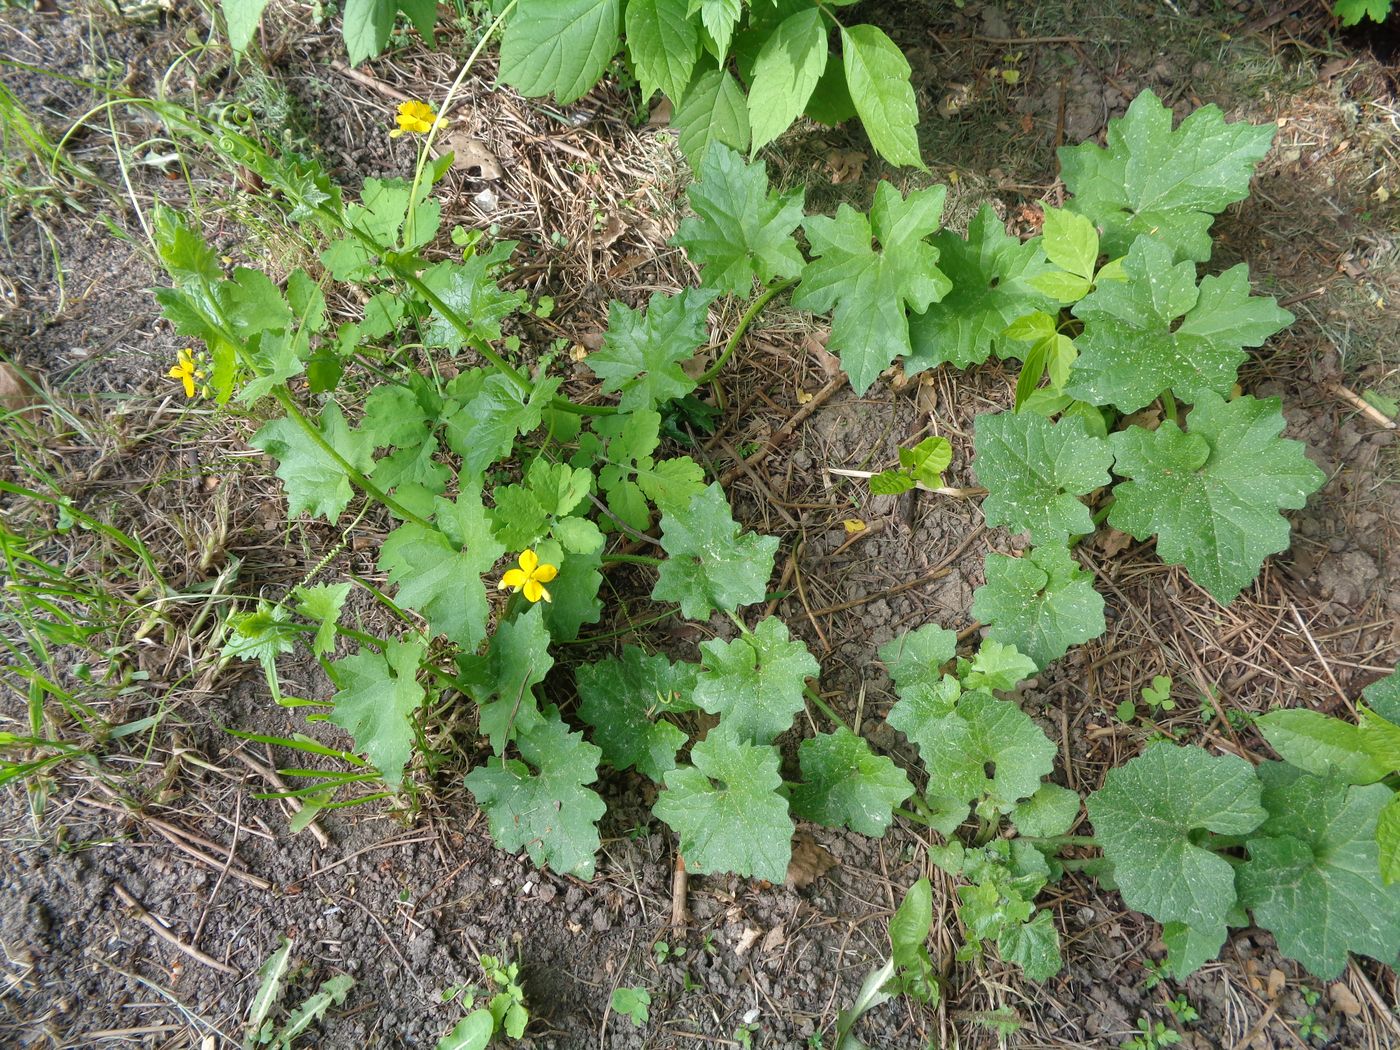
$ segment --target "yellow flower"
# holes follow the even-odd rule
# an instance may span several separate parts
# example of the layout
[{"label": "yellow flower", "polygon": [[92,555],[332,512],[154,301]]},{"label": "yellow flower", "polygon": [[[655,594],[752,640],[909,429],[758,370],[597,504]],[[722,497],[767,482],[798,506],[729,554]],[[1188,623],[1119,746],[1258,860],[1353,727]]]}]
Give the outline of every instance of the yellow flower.
[{"label": "yellow flower", "polygon": [[197,368],[190,348],[179,350],[177,362],[167,373],[168,377],[181,380],[187,398],[194,398],[196,394],[196,380],[205,378],[205,373]]},{"label": "yellow flower", "polygon": [[414,100],[400,103],[396,115],[397,128],[390,132],[390,137],[395,138],[407,133],[426,134],[432,130],[437,120],[437,114],[430,104]]},{"label": "yellow flower", "polygon": [[542,586],[556,578],[558,570],[555,565],[540,562],[536,553],[532,550],[525,550],[518,557],[518,568],[509,569],[503,576],[499,585],[500,589],[508,589],[518,593],[523,590],[525,596],[531,603],[538,602],[542,598],[547,602],[551,601],[551,594]]}]

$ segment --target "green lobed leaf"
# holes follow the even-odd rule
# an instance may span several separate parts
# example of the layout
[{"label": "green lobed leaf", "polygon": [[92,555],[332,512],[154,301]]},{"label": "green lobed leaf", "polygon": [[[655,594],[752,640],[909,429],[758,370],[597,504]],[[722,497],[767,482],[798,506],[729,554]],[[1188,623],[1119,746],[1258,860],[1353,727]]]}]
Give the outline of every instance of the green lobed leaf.
[{"label": "green lobed leaf", "polygon": [[601,748],[604,759],[615,769],[623,770],[633,767],[657,782],[676,766],[675,755],[687,739],[687,734],[673,723],[663,720],[660,715],[689,710],[699,668],[689,663],[672,664],[663,654],[648,655],[636,646],[625,646],[620,659],[611,658],[577,667],[575,674],[581,703],[578,715],[594,729],[592,740]]},{"label": "green lobed leaf", "polygon": [[[899,695],[906,700],[915,701],[923,694],[941,694],[944,678],[942,667],[956,656],[957,637],[956,633],[931,623],[912,631],[901,634],[880,647],[878,655],[889,671]],[[951,699],[956,699],[956,692]]]},{"label": "green lobed leaf", "polygon": [[1237,836],[1253,831],[1267,815],[1260,803],[1261,787],[1250,764],[1234,755],[1213,756],[1202,750],[1160,742],[1150,745],[1143,754],[1108,772],[1102,788],[1087,798],[1088,814],[1105,857],[1113,866],[1113,876],[1126,904],[1163,922],[1189,925],[1200,936],[1220,937],[1236,898],[1234,869],[1227,860],[1195,842],[1202,830]]},{"label": "green lobed leaf", "polygon": [[465,690],[479,707],[479,732],[488,738],[495,753],[502,755],[508,742],[541,725],[544,720],[533,691],[545,678],[555,661],[549,649],[551,638],[544,622],[543,603],[536,603],[522,614],[497,626],[485,655],[465,654],[458,661]]},{"label": "green lobed leaf", "polygon": [[1053,783],[1043,783],[1029,798],[1018,803],[1011,816],[1019,834],[1032,837],[1051,837],[1066,834],[1072,826],[1079,814],[1081,799],[1077,792]]},{"label": "green lobed leaf", "polygon": [[1332,11],[1341,21],[1344,26],[1355,26],[1365,17],[1377,23],[1384,23],[1391,9],[1391,0],[1337,0]]},{"label": "green lobed leaf", "polygon": [[1278,398],[1260,400],[1246,396],[1229,403],[1213,395],[1202,395],[1188,418],[1189,433],[1167,420],[1154,432],[1135,427],[1110,435],[1117,474],[1130,480],[1118,483],[1108,522],[1139,540],[1158,534],[1157,552],[1164,561],[1185,565],[1192,578],[1222,603],[1228,603],[1256,577],[1265,558],[1289,547],[1289,523],[1278,510],[1300,508],[1326,478],[1306,457],[1301,442],[1278,438],[1285,424]]},{"label": "green lobed leaf", "polygon": [[1011,323],[1031,312],[1051,308],[1054,304],[1031,283],[1049,270],[1042,247],[1034,240],[1023,242],[1007,234],[1003,223],[990,205],[984,205],[970,223],[966,239],[952,231],[941,231],[932,237],[939,267],[951,282],[951,288],[923,312],[910,318],[909,327],[912,350],[904,366],[909,375],[949,362],[960,368],[985,361],[994,347],[1006,357],[1000,344],[1002,334]]},{"label": "green lobed leaf", "polygon": [[362,473],[367,473],[373,468],[372,447],[366,437],[350,430],[338,405],[328,400],[319,418],[319,433],[336,455],[326,450],[288,416],[265,423],[248,442],[278,460],[276,472],[286,488],[289,515],[294,516],[302,512],[334,522],[348,505],[354,494],[348,475],[336,456]]},{"label": "green lobed leaf", "polygon": [[819,675],[820,667],[801,640],[792,640],[785,624],[774,616],[759,622],[752,632],[727,642],[719,638],[700,644],[705,670],[696,683],[692,699],[699,708],[721,716],[720,729],[756,743],[767,743],[791,726],[794,715],[803,708],[805,680]]},{"label": "green lobed leaf", "polygon": [[1123,117],[1109,121],[1106,148],[1090,142],[1058,150],[1062,178],[1073,196],[1068,206],[1103,228],[1102,250],[1112,257],[1125,254],[1136,236],[1149,232],[1169,244],[1177,258],[1204,261],[1210,257],[1212,246],[1209,229],[1215,215],[1248,195],[1251,176],[1273,142],[1274,125],[1226,124],[1220,109],[1211,104],[1194,111],[1173,131],[1173,114],[1149,89],[1136,96]]},{"label": "green lobed leaf", "polygon": [[544,622],[554,641],[574,641],[583,625],[596,623],[601,618],[602,606],[599,594],[603,579],[601,572],[602,559],[601,544],[589,552],[565,551],[558,562],[559,576],[548,586],[553,600],[544,604]]},{"label": "green lobed leaf", "polygon": [[1045,206],[1043,210],[1043,220],[1041,241],[1044,252],[1049,261],[1069,274],[1090,282],[1095,274],[1099,252],[1099,233],[1088,218],[1069,210]]},{"label": "green lobed leaf", "polygon": [[621,21],[621,0],[521,0],[507,25],[500,53],[500,79],[529,98],[553,94],[559,103],[568,104],[582,97],[600,78],[618,49]]},{"label": "green lobed leaf", "polygon": [[1349,952],[1367,955],[1389,965],[1400,955],[1400,886],[1385,886],[1380,873],[1376,834],[1379,815],[1395,795],[1384,785],[1354,786],[1314,776],[1278,763],[1266,763],[1257,769],[1263,788],[1262,803],[1270,816],[1247,843],[1249,861],[1237,871],[1240,900],[1252,912],[1256,923],[1274,934],[1281,953],[1302,963],[1314,975],[1327,981],[1341,975]]},{"label": "green lobed leaf", "polygon": [[689,870],[699,873],[731,872],[776,883],[784,882],[791,853],[792,824],[788,814],[788,803],[779,792],[782,782],[777,751],[772,746],[752,744],[728,734],[711,734],[691,749],[691,766],[674,769],[665,774],[665,786],[652,811],[679,835],[679,848]]},{"label": "green lobed leaf", "polygon": [[[486,255],[473,255],[463,263],[441,262],[425,270],[420,279],[456,316],[451,322],[435,305],[422,330],[423,343],[429,347],[441,347],[455,354],[468,344],[468,336],[457,327],[456,319],[465,322],[473,336],[491,342],[502,339],[502,321],[518,312],[527,299],[526,292],[502,290],[492,275],[503,260],[498,250]],[[506,257],[514,242],[506,242]]]},{"label": "green lobed leaf", "polygon": [[660,567],[652,599],[679,603],[682,613],[690,619],[705,620],[716,610],[728,612],[764,599],[778,544],[777,538],[742,533],[731,516],[728,502],[719,483],[713,483],[693,498],[684,515],[663,510],[661,544],[669,556]]},{"label": "green lobed leaf", "polygon": [[292,594],[297,600],[296,612],[300,615],[317,622],[318,626],[312,645],[313,656],[321,657],[332,651],[335,647],[338,622],[352,585],[347,581],[337,584],[323,584],[308,586],[298,586]]},{"label": "green lobed leaf", "polygon": [[674,110],[670,125],[678,132],[678,146],[685,157],[693,166],[700,163],[713,143],[719,143],[739,151],[747,151],[751,135],[744,92],[732,76],[724,70],[711,70],[698,76]]},{"label": "green lobed leaf", "polygon": [[1130,280],[1102,282],[1073,309],[1084,324],[1084,331],[1075,341],[1078,352],[1065,392],[1094,405],[1110,404],[1126,413],[1142,408],[1170,387],[1174,395],[1194,403],[1207,393],[1229,395],[1245,355],[1242,348],[1258,346],[1294,319],[1271,298],[1251,296],[1247,268],[1243,263],[1220,274],[1205,277],[1197,288],[1193,263],[1171,263],[1170,250],[1163,242],[1144,236],[1135,241],[1122,265]]},{"label": "green lobed leaf", "polygon": [[1008,925],[996,939],[998,951],[1003,960],[1020,966],[1030,981],[1045,981],[1059,973],[1063,966],[1058,932],[1049,911],[1037,911],[1029,921]]},{"label": "green lobed leaf", "polygon": [[708,289],[688,288],[676,296],[653,293],[643,314],[615,300],[610,303],[608,329],[601,348],[587,357],[588,367],[603,380],[604,392],[621,392],[619,407],[624,412],[650,410],[692,392],[697,382],[681,368],[708,339],[707,309],[717,292]]},{"label": "green lobed leaf", "polygon": [[659,90],[674,102],[680,100],[691,81],[699,53],[700,41],[698,30],[688,17],[687,0],[628,0],[625,15],[625,25],[628,51],[636,70],[644,102]]},{"label": "green lobed leaf", "polygon": [[790,803],[794,816],[830,827],[843,827],[874,838],[883,836],[893,819],[893,811],[914,791],[906,775],[888,757],[875,754],[867,741],[843,726],[833,733],[820,735],[803,741],[798,751],[803,783],[792,787]]},{"label": "green lobed leaf", "polygon": [[330,674],[339,688],[332,698],[331,722],[351,733],[357,750],[364,752],[379,770],[387,784],[395,788],[401,784],[404,767],[413,753],[415,738],[412,716],[426,697],[426,690],[415,680],[426,653],[426,646],[420,641],[413,639],[408,641],[386,640],[383,655],[365,650],[329,665]]},{"label": "green lobed leaf", "polygon": [[1028,531],[1033,544],[1065,544],[1071,536],[1090,535],[1095,529],[1089,509],[1078,497],[1111,483],[1109,471],[1114,458],[1107,441],[1091,435],[1081,419],[1065,419],[1055,423],[1030,412],[979,414],[975,421],[975,457],[973,468],[980,483],[989,489],[981,507],[989,525],[1006,525],[1017,531]]},{"label": "green lobed leaf", "polygon": [[745,163],[740,155],[720,142],[710,146],[699,166],[697,179],[686,190],[694,216],[683,219],[671,243],[683,246],[689,258],[701,267],[701,285],[741,295],[751,293],[755,277],[765,285],[778,278],[796,278],[805,264],[792,233],[803,220],[803,190],[783,194],[770,192],[765,162]]},{"label": "green lobed leaf", "polygon": [[461,374],[449,384],[449,392],[460,407],[449,411],[444,420],[447,445],[462,458],[461,472],[464,477],[479,477],[494,463],[510,455],[518,438],[540,427],[545,407],[560,385],[557,378],[540,380],[525,396],[507,376],[495,372],[488,374],[474,370]]},{"label": "green lobed leaf", "polygon": [[749,88],[748,108],[752,139],[750,149],[751,156],[786,130],[801,115],[825,68],[828,60],[827,27],[822,12],[813,7],[794,14],[783,20],[767,39],[758,54]]},{"label": "green lobed leaf", "polygon": [[1055,545],[1034,548],[1020,559],[992,552],[985,559],[986,584],[974,591],[972,615],[990,626],[988,638],[1013,645],[1043,669],[1066,653],[1070,646],[1097,638],[1106,630],[1103,599],[1093,587],[1093,574],[1082,568],[1064,546]]},{"label": "green lobed leaf", "polygon": [[493,837],[500,848],[513,852],[524,848],[537,866],[548,867],[561,874],[590,880],[595,870],[595,854],[600,845],[596,824],[607,808],[597,792],[585,786],[596,781],[600,749],[584,741],[581,732],[572,732],[551,706],[540,721],[517,736],[516,745],[524,761],[509,759],[474,768],[466,777],[466,785],[487,815]]},{"label": "green lobed leaf", "polygon": [[1393,769],[1376,760],[1367,749],[1360,726],[1305,709],[1274,710],[1254,720],[1265,739],[1279,756],[1292,765],[1318,776],[1335,776],[1348,784],[1371,784],[1383,777]]},{"label": "green lobed leaf", "polygon": [[869,217],[842,203],[835,216],[808,216],[805,227],[814,260],[806,265],[792,303],[802,309],[835,311],[828,346],[837,353],[856,393],[864,393],[893,358],[907,356],[911,351],[909,324],[905,309],[923,311],[950,291],[952,284],[937,266],[940,251],[924,239],[938,230],[947,187],[937,186],[912,192],[906,199],[888,182],[878,184]]},{"label": "green lobed leaf", "polygon": [[1164,965],[1166,972],[1179,981],[1183,981],[1208,961],[1217,958],[1229,930],[1223,925],[1204,932],[1180,922],[1163,923],[1162,939],[1168,949]]},{"label": "green lobed leaf", "polygon": [[1036,673],[1037,667],[1034,661],[1022,653],[1013,645],[1003,644],[991,639],[984,639],[971,661],[959,660],[957,674],[964,688],[969,690],[980,689],[987,691],[1012,691],[1023,681]]},{"label": "green lobed leaf", "polygon": [[871,25],[857,25],[841,29],[843,64],[848,91],[872,145],[881,156],[892,164],[924,168],[917,136],[918,113],[909,64],[900,50],[881,29]]}]

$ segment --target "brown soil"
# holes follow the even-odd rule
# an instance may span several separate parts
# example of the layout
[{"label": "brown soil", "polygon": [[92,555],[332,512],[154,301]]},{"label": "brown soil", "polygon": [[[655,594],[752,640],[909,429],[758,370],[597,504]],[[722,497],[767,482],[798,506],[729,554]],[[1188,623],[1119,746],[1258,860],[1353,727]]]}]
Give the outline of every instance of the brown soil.
[{"label": "brown soil", "polygon": [[[888,952],[885,926],[905,887],[931,872],[938,910],[931,950],[946,972],[946,1001],[933,1011],[898,1001],[870,1012],[858,1032],[873,1048],[998,1045],[991,1012],[1008,1011],[1020,1024],[1005,1046],[1115,1047],[1183,993],[1200,1013],[1182,1046],[1303,1046],[1298,1022],[1312,1012],[1334,1047],[1400,1046],[1394,971],[1358,961],[1310,1007],[1302,997],[1319,984],[1278,955],[1268,934],[1246,929],[1186,984],[1148,986],[1148,967],[1163,954],[1155,926],[1090,881],[1071,876],[1042,895],[1064,937],[1066,970],[1041,986],[996,961],[955,965],[954,887],[928,864],[922,835],[901,824],[880,842],[819,828],[804,829],[838,864],[806,889],[692,876],[687,929],[669,928],[674,839],[650,818],[651,789],[633,775],[608,775],[598,877],[586,884],[497,851],[460,781],[469,761],[442,733],[450,756],[405,804],[371,803],[321,815],[326,842],[287,832],[287,812],[256,768],[306,764],[302,755],[233,737],[229,728],[285,737],[309,729],[301,712],[275,706],[256,666],[218,661],[221,594],[278,596],[336,549],[321,579],[352,572],[373,581],[381,522],[371,514],[345,549],[339,529],[285,523],[276,482],[241,442],[256,421],[185,409],[162,376],[180,345],[145,290],[158,284],[140,228],[154,201],[188,201],[182,182],[137,162],[125,191],[104,118],[74,139],[94,178],[7,217],[0,346],[65,409],[13,427],[6,480],[23,480],[22,462],[44,466],[78,507],[145,540],[179,600],[139,642],[131,619],[115,640],[138,677],[93,702],[109,725],[153,717],[152,728],[105,741],[59,720],[93,755],[8,784],[0,806],[0,1045],[236,1047],[259,966],[286,934],[296,943],[289,1002],[341,972],[358,984],[303,1043],[328,1047],[432,1047],[462,1014],[443,990],[481,982],[480,953],[518,959],[533,1020],[523,1045],[545,1048],[738,1046],[750,1022],[754,1047],[831,1046],[835,1017]],[[1056,779],[1084,793],[1144,743],[1148,730],[1118,723],[1111,711],[1159,673],[1242,712],[1301,705],[1337,711],[1400,658],[1400,453],[1394,432],[1355,405],[1357,391],[1400,392],[1397,75],[1368,37],[1335,38],[1322,6],[1229,7],[1182,4],[870,5],[914,61],[933,179],[955,175],[954,226],[989,198],[1016,224],[1025,205],[1057,196],[1053,146],[1094,136],[1145,86],[1185,110],[1205,101],[1281,129],[1253,196],[1221,220],[1220,266],[1240,259],[1300,320],[1248,366],[1246,390],[1283,396],[1290,426],[1331,479],[1295,520],[1294,547],[1226,610],[1140,544],[1086,550],[1108,602],[1109,631],[1030,684],[1021,702],[1062,746]],[[963,630],[985,552],[1017,542],[982,525],[976,502],[920,493],[873,499],[826,467],[882,468],[918,432],[943,433],[955,446],[949,485],[969,486],[972,416],[1011,397],[999,367],[882,382],[861,399],[841,389],[809,416],[788,444],[745,469],[736,465],[834,378],[808,317],[771,311],[722,378],[727,414],[697,454],[728,486],[738,519],[780,538],[795,590],[776,607],[822,662],[821,691],[883,751],[905,753],[882,719],[894,697],[874,650],[896,633],[931,621]],[[503,171],[449,175],[448,223],[489,224],[529,247],[522,281],[559,307],[526,341],[591,344],[614,297],[631,303],[691,281],[684,257],[670,247],[685,176],[663,129],[636,122],[627,93],[605,85],[564,114],[490,88],[489,68],[470,84],[459,117]],[[242,98],[258,119],[320,152],[344,184],[411,170],[412,146],[385,138],[397,93],[440,98],[463,47],[398,49],[356,78],[326,64],[338,47],[295,8],[266,33],[270,80],[182,66],[174,89],[198,88],[210,105]],[[129,25],[99,14],[0,12],[0,53],[82,77],[111,66],[130,89],[152,92],[202,16],[182,9],[168,24]],[[917,183],[872,161],[857,132],[801,126],[769,152],[778,179],[808,185],[809,209],[867,198],[878,176]],[[196,196],[222,251],[276,268],[295,255],[223,177],[195,169]],[[43,78],[0,67],[0,78],[59,136],[96,98]],[[1160,725],[1183,740],[1263,756],[1259,739],[1185,703]],[[76,577],[108,572],[113,552],[74,529],[49,552]],[[613,572],[610,633],[646,616],[644,577]],[[644,639],[677,656],[690,656],[720,625],[651,628]],[[157,127],[121,110],[114,125],[130,161],[150,157]],[[607,1006],[616,986],[648,987],[652,1021],[640,1030]],[[313,662],[282,665],[284,694],[324,699],[329,685]],[[11,689],[0,698],[0,728],[27,733],[26,697]],[[6,502],[11,524],[54,523],[52,511]],[[170,935],[157,937],[126,898],[135,899]],[[853,538],[841,522],[858,516],[869,528]],[[347,742],[323,725],[309,731],[337,746]],[[49,239],[64,267],[61,298]]]}]

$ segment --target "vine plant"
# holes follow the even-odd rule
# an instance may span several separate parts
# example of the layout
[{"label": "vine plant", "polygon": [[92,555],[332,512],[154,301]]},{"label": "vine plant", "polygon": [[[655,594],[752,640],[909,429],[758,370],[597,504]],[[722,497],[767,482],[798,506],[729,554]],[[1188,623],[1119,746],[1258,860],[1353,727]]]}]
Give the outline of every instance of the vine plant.
[{"label": "vine plant", "polygon": [[[687,868],[783,881],[796,818],[879,837],[899,817],[939,833],[934,862],[957,875],[965,958],[994,949],[1039,980],[1061,968],[1058,931],[1034,898],[1068,868],[1091,870],[1164,925],[1171,972],[1183,977],[1219,951],[1228,927],[1254,920],[1319,977],[1335,976],[1352,950],[1392,963],[1400,950],[1399,676],[1369,689],[1359,726],[1304,712],[1276,712],[1260,722],[1283,761],[1253,767],[1240,758],[1161,741],[1113,772],[1086,803],[1094,835],[1080,834],[1081,796],[1050,781],[1057,747],[1011,697],[1020,682],[1104,630],[1103,602],[1073,546],[1105,522],[1155,546],[1219,601],[1230,602],[1289,541],[1285,517],[1324,481],[1296,441],[1283,440],[1280,402],[1238,393],[1236,372],[1246,355],[1292,320],[1270,299],[1253,295],[1244,265],[1199,278],[1214,215],[1243,197],[1272,134],[1201,108],[1174,129],[1171,112],[1147,92],[1110,126],[1107,143],[1062,151],[1067,207],[1046,209],[1042,234],[1022,242],[985,206],[964,235],[939,228],[945,189],[876,188],[870,212],[805,215],[801,192],[773,193],[764,168],[715,143],[701,161],[677,239],[701,270],[700,287],[652,297],[643,310],[613,302],[602,348],[587,356],[603,400],[571,400],[548,352],[525,368],[506,329],[511,319],[546,309],[500,283],[515,246],[454,229],[454,258],[429,261],[442,219],[432,188],[448,161],[428,166],[420,182],[370,179],[354,204],[309,160],[272,156],[236,130],[166,115],[280,192],[292,217],[325,237],[321,272],[293,271],[281,285],[253,268],[224,272],[214,251],[170,211],[155,224],[171,286],[157,294],[177,330],[206,344],[212,395],[273,413],[252,442],[276,460],[291,512],[338,522],[359,498],[395,519],[377,555],[388,589],[364,588],[392,614],[398,633],[374,638],[343,622],[351,581],[312,583],[233,618],[229,653],[262,660],[275,682],[275,658],[304,642],[337,686],[322,716],[354,737],[351,773],[318,777],[293,794],[325,807],[344,784],[379,779],[390,793],[412,784],[405,770],[433,759],[433,728],[469,700],[485,757],[465,777],[500,847],[581,879],[592,876],[604,803],[592,786],[603,764],[659,783],[654,815],[674,832]],[[898,695],[887,721],[917,748],[922,767],[907,768],[875,750],[813,687],[819,664],[778,617],[747,612],[768,597],[778,540],[741,529],[722,490],[692,458],[662,451],[668,420],[723,366],[759,310],[788,291],[796,307],[832,313],[830,344],[859,393],[896,359],[907,373],[999,357],[1022,362],[1013,410],[978,417],[973,448],[988,522],[1030,535],[1025,554],[991,553],[971,611],[989,630],[977,651],[958,655],[956,634],[933,623],[893,639],[879,651]],[[592,661],[580,629],[599,620],[603,568],[620,561],[655,575],[651,599],[725,628],[692,664],[631,645]],[[937,996],[938,976],[918,936],[919,897],[902,914],[894,981],[911,994]],[[750,302],[714,366],[694,367],[717,296]],[[356,285],[364,317],[332,326],[324,283]],[[776,743],[803,715],[821,730],[800,742],[795,769],[785,769]],[[926,447],[904,469],[947,465]],[[359,405],[348,375],[371,386]],[[702,735],[696,711],[718,718]]]}]

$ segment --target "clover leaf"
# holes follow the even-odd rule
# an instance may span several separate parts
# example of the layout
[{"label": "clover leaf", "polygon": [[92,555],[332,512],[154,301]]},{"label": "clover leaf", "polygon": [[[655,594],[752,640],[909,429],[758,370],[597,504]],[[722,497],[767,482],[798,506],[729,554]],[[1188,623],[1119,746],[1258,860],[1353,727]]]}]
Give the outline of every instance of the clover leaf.
[{"label": "clover leaf", "polygon": [[883,835],[893,819],[893,811],[914,791],[906,775],[887,757],[875,754],[867,741],[843,726],[830,734],[822,734],[803,741],[799,749],[799,760],[803,782],[793,787],[790,796],[792,811],[798,817],[831,827],[846,827],[861,834],[877,838]]},{"label": "clover leaf", "polygon": [[720,485],[714,482],[691,500],[687,512],[679,515],[663,509],[661,544],[669,556],[660,568],[652,596],[655,600],[677,602],[686,618],[705,619],[715,610],[728,611],[763,600],[778,544],[777,538],[740,533],[740,527],[731,517],[728,502]]},{"label": "clover leaf", "polygon": [[974,591],[972,613],[976,618],[991,625],[988,639],[1012,644],[1042,669],[1065,654],[1070,646],[1096,638],[1106,630],[1103,599],[1093,587],[1093,574],[1083,569],[1064,546],[1037,547],[1019,559],[993,552],[985,558],[986,584]]}]

